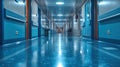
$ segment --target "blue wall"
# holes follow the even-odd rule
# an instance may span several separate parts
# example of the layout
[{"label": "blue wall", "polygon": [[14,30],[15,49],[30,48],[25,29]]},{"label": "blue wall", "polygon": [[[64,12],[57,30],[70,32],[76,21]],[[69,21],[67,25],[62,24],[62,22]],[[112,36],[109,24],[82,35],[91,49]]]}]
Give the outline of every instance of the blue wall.
[{"label": "blue wall", "polygon": [[38,27],[34,26],[32,26],[32,37],[38,37]]},{"label": "blue wall", "polygon": [[90,17],[87,15],[90,15],[90,11],[89,13],[90,9],[90,3],[88,2],[85,6],[85,10],[84,8],[85,14],[84,13],[85,17],[85,21],[84,26],[82,30],[82,35],[86,37],[89,37],[90,39],[91,35],[91,30]]},{"label": "blue wall", "polygon": [[[116,39],[120,40],[120,23],[119,19],[114,19],[109,22],[110,21],[104,21],[100,23],[99,28],[99,37],[102,38]],[[110,32],[110,34],[107,34],[108,29]],[[117,21],[116,22],[116,20],[117,20]],[[111,22],[113,23],[110,23]],[[107,24],[104,24],[105,23]]]},{"label": "blue wall", "polygon": [[[25,40],[25,36],[26,32],[25,33],[26,27],[25,29],[26,24],[25,26],[26,22],[25,24],[25,18],[24,18],[21,16],[17,14],[5,9],[4,23],[4,43],[17,42],[15,41]],[[32,26],[32,37],[37,37],[38,35],[38,27],[36,26]],[[21,20],[24,20],[24,22],[22,21]],[[16,17],[17,19],[15,19]],[[19,20],[17,20],[18,18]],[[10,16],[12,17],[9,17]]]},{"label": "blue wall", "polygon": [[[4,9],[5,11],[5,15],[3,21],[4,19],[4,43],[8,43],[17,41],[22,40],[26,39],[25,38],[25,17],[23,17],[13,12],[6,9]],[[24,22],[22,21],[20,20],[24,20]],[[19,20],[18,21],[18,19],[19,19]]]},{"label": "blue wall", "polygon": [[[11,19],[4,18],[4,43],[8,43],[17,41],[21,40],[25,40],[25,23],[15,20]],[[32,26],[32,37],[37,37],[38,35],[38,27],[36,26]],[[15,33],[18,32],[18,35]]]},{"label": "blue wall", "polygon": [[[104,13],[99,12],[100,14],[98,18],[99,22],[98,20],[99,24],[99,30],[98,28],[99,32],[99,35],[98,33],[99,37],[99,40],[105,41],[113,43],[120,43],[120,7],[115,9],[114,8],[111,10],[103,14]],[[87,5],[89,4],[87,3],[86,2],[85,10],[85,24],[82,30],[82,35],[88,37],[90,37],[91,33],[91,25],[89,23],[90,19],[89,21],[89,18],[86,17],[87,15],[86,14],[88,14],[90,10]],[[105,9],[103,8],[99,8],[99,10]],[[108,7],[106,5],[103,6]]]},{"label": "blue wall", "polygon": [[3,18],[4,22],[4,30],[3,28],[4,32],[4,43],[9,43],[18,41],[23,40],[25,40],[25,6],[23,5],[16,4],[15,0],[3,0],[4,2],[3,1],[4,7],[4,14],[5,12],[4,16],[4,20]]},{"label": "blue wall", "polygon": [[[4,26],[4,43],[9,43],[18,41],[23,40],[27,39],[26,38],[26,25],[25,21],[26,23],[25,19],[26,21],[25,12],[25,6],[24,5],[16,4],[15,0],[7,0],[9,1],[5,0],[4,1],[4,11],[5,9],[4,13],[5,11],[4,18],[4,24],[3,22]],[[32,25],[31,31],[32,29],[31,33],[32,35],[30,36],[34,37],[38,37],[38,29],[37,25],[35,26],[36,25]],[[32,0],[32,4],[33,2],[35,0]],[[36,18],[38,17],[34,18],[34,19],[38,19]],[[36,14],[39,12],[34,13]],[[34,4],[36,4],[35,1]],[[38,7],[35,8],[38,9]],[[38,22],[37,20],[36,23]]]},{"label": "blue wall", "polygon": [[[21,38],[25,38],[25,24],[18,21],[17,21],[10,19],[4,19],[4,40],[7,40]],[[18,31],[18,35],[16,35],[16,31]]]},{"label": "blue wall", "polygon": [[83,28],[82,33],[82,35],[86,37],[91,37],[91,27],[88,25],[87,25]]},{"label": "blue wall", "polygon": [[[99,39],[102,40],[108,41],[111,42],[113,41],[117,43],[119,40],[120,42],[120,13],[119,15],[120,11],[120,8],[117,8],[117,9],[110,11],[109,12],[104,14],[105,15],[100,15],[99,18],[100,22],[99,20]],[[106,19],[106,17],[107,17],[107,18]]]},{"label": "blue wall", "polygon": [[41,36],[45,36],[45,30],[41,25]]}]

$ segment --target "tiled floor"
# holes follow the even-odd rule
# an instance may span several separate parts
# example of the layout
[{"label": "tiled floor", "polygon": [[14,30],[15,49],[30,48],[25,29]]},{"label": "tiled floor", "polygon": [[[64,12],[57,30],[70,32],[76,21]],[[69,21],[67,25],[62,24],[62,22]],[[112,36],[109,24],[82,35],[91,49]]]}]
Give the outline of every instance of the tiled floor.
[{"label": "tiled floor", "polygon": [[50,37],[44,37],[33,39],[29,41],[18,42],[10,44],[5,44],[4,46],[0,47],[0,67],[120,67],[120,48],[119,44],[112,44],[99,41],[98,42],[94,42],[90,40],[84,38],[74,37],[67,37],[60,34]]}]

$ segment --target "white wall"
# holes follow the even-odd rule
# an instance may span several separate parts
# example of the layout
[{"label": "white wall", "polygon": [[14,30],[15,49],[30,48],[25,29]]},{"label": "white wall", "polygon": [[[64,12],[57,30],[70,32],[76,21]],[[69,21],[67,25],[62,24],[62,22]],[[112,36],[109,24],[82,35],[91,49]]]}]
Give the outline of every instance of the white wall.
[{"label": "white wall", "polygon": [[25,17],[25,5],[21,5],[19,4],[14,0],[4,0],[4,8],[13,12],[17,14]]},{"label": "white wall", "polygon": [[102,15],[106,13],[119,7],[120,7],[120,0],[104,0],[100,2],[99,5],[99,15]]},{"label": "white wall", "polygon": [[36,0],[32,0],[31,6],[32,8],[31,7],[32,11],[32,20],[34,25],[38,26],[38,6],[36,2],[34,1]]}]

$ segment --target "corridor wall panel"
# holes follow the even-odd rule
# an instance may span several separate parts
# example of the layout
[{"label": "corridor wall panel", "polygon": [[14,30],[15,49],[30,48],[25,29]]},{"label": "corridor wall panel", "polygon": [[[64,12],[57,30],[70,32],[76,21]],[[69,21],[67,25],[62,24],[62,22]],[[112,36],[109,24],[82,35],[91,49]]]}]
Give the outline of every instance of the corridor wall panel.
[{"label": "corridor wall panel", "polygon": [[38,6],[36,2],[34,1],[36,0],[31,0],[31,5],[32,17],[31,16],[32,20],[32,37],[37,37],[38,35]]},{"label": "corridor wall panel", "polygon": [[[24,18],[25,21],[25,5],[18,4],[15,0],[4,0],[4,9],[8,11],[8,12],[9,13],[5,13],[4,20],[4,43],[8,43],[17,41],[22,40],[26,39],[25,38],[25,22],[23,22],[13,19],[13,18],[9,18],[5,17],[7,16],[7,14],[11,15],[11,17],[14,15],[15,16],[20,16],[17,18],[21,20],[23,19],[19,18],[20,17]],[[15,18],[17,17],[13,17]]]},{"label": "corridor wall panel", "polygon": [[25,39],[25,27],[24,23],[19,22],[14,20],[8,19],[4,19],[4,41],[5,43],[9,42],[13,42],[18,40],[22,40]]},{"label": "corridor wall panel", "polygon": [[25,17],[25,5],[18,4],[15,0],[4,0],[4,8],[13,12],[17,14]]},{"label": "corridor wall panel", "polygon": [[90,6],[90,2],[89,1],[84,5],[83,12],[84,10],[83,14],[84,13],[83,21],[82,32],[82,36],[90,38],[91,36],[91,29],[90,16],[90,8],[91,10]]},{"label": "corridor wall panel", "polygon": [[32,37],[38,37],[38,27],[34,26],[32,26]]},{"label": "corridor wall panel", "polygon": [[[99,39],[101,40],[110,42],[115,43],[120,43],[120,4],[119,6],[120,0],[111,0],[113,1],[109,0],[104,0],[100,2],[99,1]],[[102,2],[108,2],[105,4],[100,4]],[[111,7],[108,7],[109,6]]]},{"label": "corridor wall panel", "polygon": [[99,3],[99,15],[103,15],[118,8],[120,7],[120,0],[100,0]]},{"label": "corridor wall panel", "polygon": [[[116,21],[116,19],[114,19],[113,23],[108,24],[100,23],[99,28],[100,33],[99,31],[99,37],[102,38],[116,39],[120,40],[120,21]],[[105,23],[109,23],[109,21],[105,21]],[[111,22],[112,22],[112,21],[111,20]]]},{"label": "corridor wall panel", "polygon": [[31,0],[31,6],[32,18],[32,24],[36,26],[38,26],[38,6],[36,2],[34,1],[36,0]]}]

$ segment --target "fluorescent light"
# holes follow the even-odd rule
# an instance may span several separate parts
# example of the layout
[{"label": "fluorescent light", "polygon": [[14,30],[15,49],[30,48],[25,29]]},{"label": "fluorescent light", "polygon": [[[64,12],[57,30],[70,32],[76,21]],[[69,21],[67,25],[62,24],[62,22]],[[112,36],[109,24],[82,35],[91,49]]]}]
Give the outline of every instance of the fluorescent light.
[{"label": "fluorescent light", "polygon": [[106,5],[110,3],[106,1],[101,1],[103,2],[99,2],[99,5]]},{"label": "fluorescent light", "polygon": [[63,14],[59,14],[56,16],[63,16]]},{"label": "fluorescent light", "polygon": [[37,14],[34,14],[31,16],[36,17],[37,17]]},{"label": "fluorescent light", "polygon": [[25,5],[25,3],[21,1],[18,1],[20,2],[16,2],[21,5]]},{"label": "fluorescent light", "polygon": [[65,3],[63,2],[56,2],[57,5],[63,5]]}]

